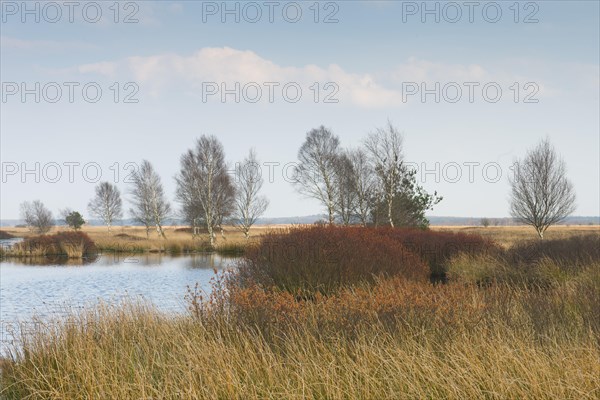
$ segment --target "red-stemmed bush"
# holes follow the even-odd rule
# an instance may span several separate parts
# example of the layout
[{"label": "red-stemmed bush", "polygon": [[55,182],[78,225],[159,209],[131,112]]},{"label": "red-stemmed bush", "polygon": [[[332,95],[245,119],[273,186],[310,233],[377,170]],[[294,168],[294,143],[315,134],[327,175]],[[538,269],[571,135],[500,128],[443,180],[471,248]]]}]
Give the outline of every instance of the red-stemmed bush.
[{"label": "red-stemmed bush", "polygon": [[505,251],[505,259],[509,264],[519,266],[525,266],[537,263],[544,259],[550,259],[563,269],[575,269],[579,266],[600,261],[600,235],[582,235],[561,239],[527,241],[515,244]]},{"label": "red-stemmed bush", "polygon": [[429,269],[419,256],[410,251],[391,237],[379,234],[373,229],[354,227],[313,226],[268,232],[264,235],[260,243],[247,249],[244,259],[240,262],[237,277],[242,285],[257,284],[264,288],[275,288],[303,296],[319,293],[327,294],[342,286],[350,285],[361,282],[371,282],[379,276],[400,276],[408,280],[426,281],[429,276]]},{"label": "red-stemmed bush", "polygon": [[373,228],[376,234],[391,239],[411,252],[420,256],[429,266],[431,273],[432,280],[445,280],[448,263],[452,257],[460,253],[475,255],[487,253],[499,254],[502,250],[498,245],[488,239],[478,235],[450,232],[443,232],[426,229],[396,228],[387,227],[383,228]]}]

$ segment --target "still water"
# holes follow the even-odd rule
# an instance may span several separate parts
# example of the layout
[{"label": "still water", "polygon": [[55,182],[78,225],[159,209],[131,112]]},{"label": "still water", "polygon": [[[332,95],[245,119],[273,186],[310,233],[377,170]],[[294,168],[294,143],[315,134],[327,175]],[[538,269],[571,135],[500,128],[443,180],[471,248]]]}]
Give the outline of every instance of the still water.
[{"label": "still water", "polygon": [[100,301],[113,304],[123,300],[140,300],[152,302],[159,309],[166,312],[185,312],[187,307],[184,298],[187,293],[187,287],[193,287],[196,283],[206,291],[210,291],[210,279],[215,275],[214,270],[222,270],[233,266],[235,259],[222,257],[212,254],[190,255],[177,257],[154,254],[121,255],[112,254],[98,256],[95,260],[82,261],[46,260],[21,260],[13,259],[0,262],[0,340],[0,350],[12,337],[9,333],[18,322],[29,321],[34,316],[39,318],[60,317],[70,310],[92,306]]}]

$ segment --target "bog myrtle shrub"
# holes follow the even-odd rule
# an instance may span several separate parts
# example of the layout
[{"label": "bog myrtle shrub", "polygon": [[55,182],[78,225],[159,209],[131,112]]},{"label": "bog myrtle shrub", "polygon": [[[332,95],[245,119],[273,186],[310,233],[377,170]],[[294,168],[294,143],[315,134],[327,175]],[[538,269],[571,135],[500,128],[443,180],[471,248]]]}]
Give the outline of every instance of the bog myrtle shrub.
[{"label": "bog myrtle shrub", "polygon": [[264,235],[260,243],[247,249],[244,259],[239,263],[238,278],[243,285],[255,283],[265,288],[275,287],[293,294],[303,295],[316,293],[327,294],[342,286],[362,282],[371,282],[379,276],[400,276],[408,280],[427,281],[429,274],[427,264],[417,255],[392,238],[377,234],[373,229],[354,227],[313,226],[304,228],[295,227],[287,230],[272,231]]},{"label": "bog myrtle shrub", "polygon": [[549,259],[555,262],[563,269],[574,269],[581,265],[600,261],[600,235],[581,235],[562,239],[542,240],[528,241],[515,244],[505,252],[505,259],[509,264],[525,266],[535,264],[544,259]]},{"label": "bog myrtle shrub", "polygon": [[428,265],[430,269],[432,280],[445,280],[449,262],[455,256],[459,254],[468,254],[472,255],[487,254],[498,254],[502,249],[492,241],[478,235],[459,233],[434,231],[426,229],[396,228],[386,228],[376,228],[375,233],[384,237],[388,238],[401,245],[409,251],[420,256]]}]

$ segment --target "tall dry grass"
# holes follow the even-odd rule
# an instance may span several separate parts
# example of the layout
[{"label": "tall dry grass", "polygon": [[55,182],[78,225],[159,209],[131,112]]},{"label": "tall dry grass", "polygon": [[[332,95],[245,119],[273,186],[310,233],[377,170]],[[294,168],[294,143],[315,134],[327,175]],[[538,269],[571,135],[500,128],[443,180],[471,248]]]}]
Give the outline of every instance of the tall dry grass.
[{"label": "tall dry grass", "polygon": [[[101,307],[92,312],[72,316],[68,321],[39,328],[25,340],[24,351],[3,366],[1,395],[8,399],[72,399],[76,398],[153,399],[275,398],[280,399],[327,398],[336,399],[438,398],[459,399],[597,399],[600,393],[600,345],[598,336],[576,314],[551,316],[556,322],[540,326],[526,310],[529,297],[518,292],[500,292],[493,302],[477,289],[456,288],[462,306],[471,296],[474,303],[482,302],[480,320],[459,321],[447,328],[444,324],[422,325],[423,315],[406,312],[392,331],[376,318],[360,317],[366,323],[358,324],[351,331],[319,330],[319,312],[310,305],[305,311],[307,320],[283,325],[277,334],[265,335],[262,329],[218,313],[207,319],[188,316],[169,317],[141,304],[117,308]],[[510,296],[510,303],[501,303],[502,296]],[[574,318],[575,322],[567,324],[566,318]]]},{"label": "tall dry grass", "polygon": [[[435,231],[446,232],[454,232],[478,235],[484,238],[492,240],[506,248],[525,242],[537,242],[539,239],[533,227],[518,225],[516,226],[492,226],[488,227],[476,226],[432,226],[431,229]],[[554,225],[547,230],[544,236],[544,240],[565,239],[572,236],[587,235],[593,235],[600,236],[600,226],[596,225]]]},{"label": "tall dry grass", "polygon": [[85,256],[95,254],[97,249],[94,243],[87,234],[82,232],[64,231],[49,235],[31,236],[16,244],[10,248],[4,250],[4,256],[13,257],[59,257],[63,256],[69,258],[81,258]]},{"label": "tall dry grass", "polygon": [[166,239],[159,237],[153,232],[147,237],[144,229],[137,227],[127,227],[117,228],[110,232],[105,229],[90,228],[90,235],[100,250],[104,252],[133,253],[155,252],[159,253],[182,254],[202,252],[216,252],[223,255],[241,256],[246,247],[255,241],[254,238],[247,240],[239,231],[232,227],[224,231],[224,237],[218,233],[215,246],[210,245],[207,234],[200,234],[194,238],[186,228],[169,227],[165,228]]}]

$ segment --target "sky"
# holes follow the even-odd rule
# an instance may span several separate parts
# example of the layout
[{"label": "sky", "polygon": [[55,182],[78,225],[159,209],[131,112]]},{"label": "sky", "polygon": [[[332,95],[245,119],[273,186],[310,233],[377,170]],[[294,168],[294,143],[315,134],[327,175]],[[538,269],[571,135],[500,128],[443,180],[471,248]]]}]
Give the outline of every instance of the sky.
[{"label": "sky", "polygon": [[175,180],[181,156],[202,134],[215,135],[223,144],[231,168],[254,148],[263,166],[264,192],[271,202],[265,217],[303,216],[325,212],[318,201],[304,197],[294,189],[292,172],[299,148],[310,129],[323,125],[338,135],[344,148],[357,148],[368,133],[391,122],[404,134],[404,160],[418,170],[417,179],[424,188],[445,198],[429,215],[477,217],[509,217],[509,178],[518,159],[544,138],[548,138],[562,156],[577,195],[576,215],[600,215],[600,10],[598,1],[483,2],[311,1],[203,2],[199,1],[31,2],[1,1],[0,64],[0,154],[1,162],[0,219],[18,219],[20,202],[40,199],[56,214],[67,206],[88,216],[87,205],[99,181],[111,181],[121,189],[128,210],[129,175],[146,158],[158,172],[176,210]]}]

